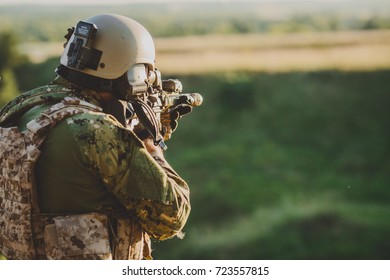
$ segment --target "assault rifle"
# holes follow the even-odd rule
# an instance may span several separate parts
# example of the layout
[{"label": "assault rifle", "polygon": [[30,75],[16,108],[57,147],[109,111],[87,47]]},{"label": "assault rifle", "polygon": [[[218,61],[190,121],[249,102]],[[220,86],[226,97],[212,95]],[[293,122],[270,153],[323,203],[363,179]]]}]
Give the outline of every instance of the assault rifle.
[{"label": "assault rifle", "polygon": [[135,128],[135,133],[142,139],[151,136],[156,146],[157,144],[165,150],[167,147],[164,141],[169,139],[170,135],[177,125],[177,120],[182,116],[191,112],[193,107],[197,107],[201,105],[203,101],[202,95],[198,93],[182,93],[182,83],[177,79],[162,80],[157,76],[152,86],[148,87],[147,92],[144,91],[137,94],[133,94],[129,103],[129,110],[135,113],[130,118],[129,125]]}]

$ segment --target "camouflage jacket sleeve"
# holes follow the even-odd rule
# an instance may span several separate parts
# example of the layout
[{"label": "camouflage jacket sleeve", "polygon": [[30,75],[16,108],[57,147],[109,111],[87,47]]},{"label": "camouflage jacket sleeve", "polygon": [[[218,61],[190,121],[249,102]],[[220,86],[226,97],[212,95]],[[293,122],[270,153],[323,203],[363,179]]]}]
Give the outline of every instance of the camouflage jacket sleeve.
[{"label": "camouflage jacket sleeve", "polygon": [[135,214],[144,228],[152,237],[162,240],[179,235],[187,220],[190,211],[189,188],[185,182],[169,165],[165,160],[153,158],[147,151],[140,140],[130,131],[124,128],[108,115],[91,113],[79,115],[67,120],[69,126],[79,147],[85,166],[97,177],[131,214]]}]

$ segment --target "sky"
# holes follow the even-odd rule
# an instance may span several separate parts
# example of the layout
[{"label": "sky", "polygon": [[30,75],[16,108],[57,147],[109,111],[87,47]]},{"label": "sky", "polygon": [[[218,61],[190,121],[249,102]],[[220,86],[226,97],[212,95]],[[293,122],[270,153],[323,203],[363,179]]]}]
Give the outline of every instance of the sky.
[{"label": "sky", "polygon": [[[109,0],[111,1],[103,0],[54,0],[56,1],[50,0],[0,0],[0,5],[5,5],[28,4],[57,5],[72,4],[74,5],[78,4],[85,5],[89,5],[110,4],[108,5],[117,4],[142,3],[149,2],[173,2],[174,0]],[[312,2],[332,2],[351,1],[355,0],[276,0],[279,2],[295,2],[299,1]],[[232,0],[176,0],[178,2],[222,2],[231,2]],[[249,2],[275,2],[270,0],[243,0]],[[234,1],[240,1],[238,0],[233,0]]]}]

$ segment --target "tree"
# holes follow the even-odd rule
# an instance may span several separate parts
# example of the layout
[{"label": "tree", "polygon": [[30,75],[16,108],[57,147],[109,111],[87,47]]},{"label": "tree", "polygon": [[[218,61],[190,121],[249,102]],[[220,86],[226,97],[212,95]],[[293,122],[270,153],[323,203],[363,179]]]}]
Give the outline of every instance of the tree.
[{"label": "tree", "polygon": [[17,43],[15,38],[12,33],[6,32],[2,33],[0,33],[0,73],[7,68],[13,68],[15,65],[18,59],[18,54],[16,49],[16,45]]},{"label": "tree", "polygon": [[14,68],[24,60],[26,59],[17,52],[17,41],[13,34],[9,32],[0,33],[0,79],[0,106],[2,106],[7,102],[13,98],[18,92],[18,88],[14,73]]}]

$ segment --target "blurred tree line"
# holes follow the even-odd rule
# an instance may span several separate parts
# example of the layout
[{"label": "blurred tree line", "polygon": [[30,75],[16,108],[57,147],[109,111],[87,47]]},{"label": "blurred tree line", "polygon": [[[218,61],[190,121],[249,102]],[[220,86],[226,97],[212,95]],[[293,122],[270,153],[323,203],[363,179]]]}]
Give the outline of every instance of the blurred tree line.
[{"label": "blurred tree line", "polygon": [[0,107],[2,106],[16,95],[18,91],[18,87],[17,82],[15,76],[15,69],[26,59],[17,52],[16,47],[17,42],[13,34],[5,32],[0,34],[0,97]]},{"label": "blurred tree line", "polygon": [[0,31],[11,30],[22,42],[31,41],[62,41],[67,27],[73,26],[78,20],[89,17],[94,14],[106,12],[123,14],[141,22],[151,33],[155,37],[218,34],[274,32],[305,32],[370,29],[390,29],[390,5],[385,3],[378,7],[377,2],[367,5],[360,3],[341,6],[324,3],[298,5],[285,3],[273,3],[263,4],[246,2],[242,3],[234,1],[230,3],[181,3],[137,4],[112,6],[4,6],[0,11]]},{"label": "blurred tree line", "polygon": [[58,66],[59,58],[52,58],[40,64],[34,64],[30,62],[27,56],[21,54],[18,50],[18,45],[19,41],[16,36],[16,35],[10,32],[0,32],[0,108],[13,98],[20,93],[39,86],[49,83],[55,76],[54,70]]}]

